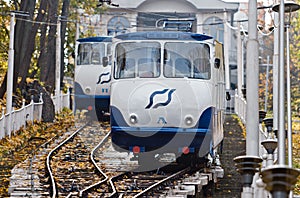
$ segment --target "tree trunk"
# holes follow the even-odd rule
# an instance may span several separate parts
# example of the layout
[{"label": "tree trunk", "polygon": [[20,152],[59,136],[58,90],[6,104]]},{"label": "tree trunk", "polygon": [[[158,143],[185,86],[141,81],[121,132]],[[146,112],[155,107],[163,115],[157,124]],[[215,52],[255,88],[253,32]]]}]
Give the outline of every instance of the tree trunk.
[{"label": "tree trunk", "polygon": [[[13,92],[15,93],[17,87],[22,88],[27,77],[31,62],[32,55],[34,51],[35,47],[35,39],[37,31],[39,27],[39,23],[31,23],[24,20],[33,20],[33,14],[35,9],[36,1],[30,1],[22,0],[20,6],[18,8],[18,3],[14,0],[15,9],[18,10],[27,11],[30,16],[28,17],[20,16],[16,15],[17,21],[16,19],[14,42],[14,73],[13,86],[14,84]],[[47,0],[41,0],[40,5],[39,12],[36,21],[42,21],[44,14],[46,10]],[[3,82],[0,88],[0,98],[3,98],[6,91],[7,82],[6,81],[7,77],[7,73]],[[21,80],[17,86],[19,76]]]},{"label": "tree trunk", "polygon": [[[19,83],[19,87],[23,87],[26,81],[26,77],[27,77],[31,62],[31,60],[35,47],[35,40],[37,32],[40,26],[40,24],[38,23],[34,23],[36,24],[33,24],[29,38],[29,40],[27,46],[27,54],[21,62],[23,63],[23,68],[20,72],[19,76],[21,77],[21,82]],[[39,22],[43,21],[45,15],[45,11],[47,8],[47,0],[41,0],[40,5],[36,19],[37,22]]]},{"label": "tree trunk", "polygon": [[46,58],[45,57],[47,56],[46,39],[47,27],[49,27],[45,24],[44,24],[42,25],[41,26],[40,46],[40,56],[39,56],[37,64],[40,68],[40,81],[45,83],[46,75],[48,72],[48,67],[42,66],[45,65]]},{"label": "tree trunk", "polygon": [[61,14],[63,18],[61,22],[61,77],[60,81],[61,83],[61,87],[63,87],[62,82],[63,82],[64,74],[64,61],[65,57],[64,53],[65,37],[67,26],[67,21],[66,21],[68,18],[69,12],[70,0],[63,0],[62,10]]},{"label": "tree trunk", "polygon": [[[30,41],[29,37],[31,33],[31,24],[25,21],[26,17],[22,16],[16,15],[16,19],[14,39],[14,54],[13,85],[13,92],[15,93],[17,85],[17,80],[19,76],[20,71],[24,71],[23,65],[21,64],[24,57],[28,56],[32,56],[27,54],[28,50],[27,48]],[[13,3],[14,3],[16,10],[20,10],[29,12],[30,16],[29,19],[33,20],[32,19],[32,17],[34,10],[36,2],[34,1],[21,1],[20,7],[19,9],[18,4],[15,0]],[[0,98],[3,98],[6,91],[7,82],[6,81],[7,77],[7,73],[3,82],[1,85],[0,90]]]},{"label": "tree trunk", "polygon": [[33,16],[35,8],[36,2],[37,1],[26,1],[22,0],[20,6],[20,10],[28,12],[30,14],[27,17],[23,16],[16,15],[16,20],[14,42],[14,78],[13,83],[14,87],[13,92],[15,92],[17,83],[17,79],[20,77],[26,78],[27,72],[28,72],[29,64],[28,66],[23,62],[26,57],[30,57],[33,55],[31,54],[30,53],[31,43],[35,41],[35,35],[32,35],[32,23],[25,21],[26,20],[33,20]]},{"label": "tree trunk", "polygon": [[[55,83],[55,59],[56,47],[55,49],[56,43],[56,32],[57,26],[55,25],[50,25],[49,30],[49,34],[48,34],[46,50],[42,52],[46,53],[40,56],[42,56],[40,63],[41,71],[41,81],[46,83],[45,84],[48,86],[52,87],[53,90]],[[57,24],[57,15],[58,1],[56,0],[48,0],[49,7],[48,8],[48,12],[49,22],[52,24]]]},{"label": "tree trunk", "polygon": [[1,85],[0,90],[0,98],[4,98],[4,95],[6,91],[7,85],[7,71],[4,77],[4,79]]}]

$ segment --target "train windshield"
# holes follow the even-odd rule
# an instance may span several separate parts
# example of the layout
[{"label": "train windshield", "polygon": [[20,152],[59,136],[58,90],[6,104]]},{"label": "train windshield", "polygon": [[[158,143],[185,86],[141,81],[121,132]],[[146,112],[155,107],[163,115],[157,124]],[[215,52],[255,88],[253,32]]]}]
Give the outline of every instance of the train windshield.
[{"label": "train windshield", "polygon": [[106,56],[105,55],[105,43],[81,43],[80,45],[79,43],[78,50],[77,65],[97,65],[102,64],[102,57]]},{"label": "train windshield", "polygon": [[196,43],[170,42],[166,42],[164,49],[164,76],[168,78],[182,78],[184,77],[200,79],[210,79],[211,77],[210,51],[208,44]]},{"label": "train windshield", "polygon": [[150,78],[159,77],[161,69],[160,67],[161,63],[161,57],[163,57],[163,75],[167,78],[182,78],[186,77],[188,78],[203,79],[207,80],[211,78],[210,48],[208,44],[189,42],[165,42],[163,46],[157,42],[154,41],[150,42],[126,42],[117,44],[115,54],[116,57],[114,77],[117,79],[124,78],[133,78],[137,77],[142,78]]},{"label": "train windshield", "polygon": [[137,77],[144,78],[152,78],[160,76],[160,70],[161,44],[157,42],[127,42],[123,43],[119,43],[116,47],[116,52],[115,73],[114,75],[116,79],[123,78],[133,78]]}]

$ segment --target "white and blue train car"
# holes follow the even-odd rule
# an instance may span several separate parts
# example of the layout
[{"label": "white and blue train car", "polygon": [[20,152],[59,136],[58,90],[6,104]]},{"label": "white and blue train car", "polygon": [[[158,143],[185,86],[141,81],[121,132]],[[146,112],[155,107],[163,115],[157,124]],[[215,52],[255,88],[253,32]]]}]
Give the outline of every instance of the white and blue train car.
[{"label": "white and blue train car", "polygon": [[137,156],[147,153],[157,154],[166,153],[174,153],[178,156],[192,156],[199,159],[214,153],[223,140],[223,113],[225,101],[225,86],[223,56],[223,46],[208,35],[184,32],[136,32],[119,35],[113,38],[113,76],[111,84],[111,108],[110,112],[111,120],[111,134],[113,146],[118,150],[132,152]]},{"label": "white and blue train car", "polygon": [[98,117],[109,111],[110,92],[111,70],[111,48],[112,38],[107,36],[103,36],[101,37],[91,37],[78,39],[76,44],[75,63],[75,77],[74,84],[75,92],[74,96],[75,100],[75,109],[83,110],[83,109],[87,110],[92,113],[97,113]]}]

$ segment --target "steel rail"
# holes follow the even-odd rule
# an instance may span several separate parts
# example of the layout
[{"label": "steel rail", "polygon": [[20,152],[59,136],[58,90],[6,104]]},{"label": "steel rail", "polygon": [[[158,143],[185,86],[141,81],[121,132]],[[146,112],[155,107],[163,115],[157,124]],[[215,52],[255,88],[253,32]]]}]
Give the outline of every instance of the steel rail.
[{"label": "steel rail", "polygon": [[105,174],[97,164],[94,158],[94,154],[96,150],[100,148],[108,139],[111,133],[112,132],[107,133],[106,135],[99,144],[95,146],[93,150],[91,151],[90,158],[92,162],[96,168],[105,178],[102,180],[98,182],[87,187],[79,192],[79,197],[82,197],[85,192],[92,188],[101,184],[102,184],[107,181],[109,177]]},{"label": "steel rail", "polygon": [[56,198],[57,196],[57,192],[55,180],[54,178],[50,164],[50,160],[53,153],[57,150],[68,141],[72,138],[79,132],[89,124],[89,122],[87,122],[77,130],[74,132],[67,138],[61,143],[49,152],[46,162],[47,170],[49,174],[51,182],[52,188],[52,198]]},{"label": "steel rail", "polygon": [[117,178],[127,174],[127,172],[123,173],[122,173],[113,177],[110,178],[109,181],[110,184],[113,190],[113,192],[107,197],[116,197],[117,191],[113,182],[113,180],[115,180]]},{"label": "steel rail", "polygon": [[175,173],[170,176],[167,177],[152,185],[144,190],[140,192],[134,196],[133,197],[133,198],[137,198],[141,196],[154,188],[167,181],[187,171],[191,169],[189,168],[185,168],[187,169],[184,169]]}]

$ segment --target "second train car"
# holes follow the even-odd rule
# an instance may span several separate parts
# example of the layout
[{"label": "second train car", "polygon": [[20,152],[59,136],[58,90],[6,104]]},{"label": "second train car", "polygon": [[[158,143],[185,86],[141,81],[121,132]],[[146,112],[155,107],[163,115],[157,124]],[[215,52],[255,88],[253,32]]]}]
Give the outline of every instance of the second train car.
[{"label": "second train car", "polygon": [[106,112],[109,112],[110,88],[111,74],[111,46],[112,38],[107,36],[100,37],[94,37],[82,38],[77,40],[75,59],[75,78],[74,82],[75,92],[75,109],[83,110],[83,109],[87,110],[92,115],[97,116],[100,120]]},{"label": "second train car", "polygon": [[215,152],[223,140],[223,113],[225,101],[225,83],[222,45],[210,36],[202,34],[183,32],[136,32],[116,36],[113,40],[113,76],[111,84],[111,133],[113,146],[118,150],[131,152],[138,157],[148,154],[153,155],[165,153],[174,153],[176,157],[190,156],[194,159],[203,159],[209,155],[215,158]]}]

